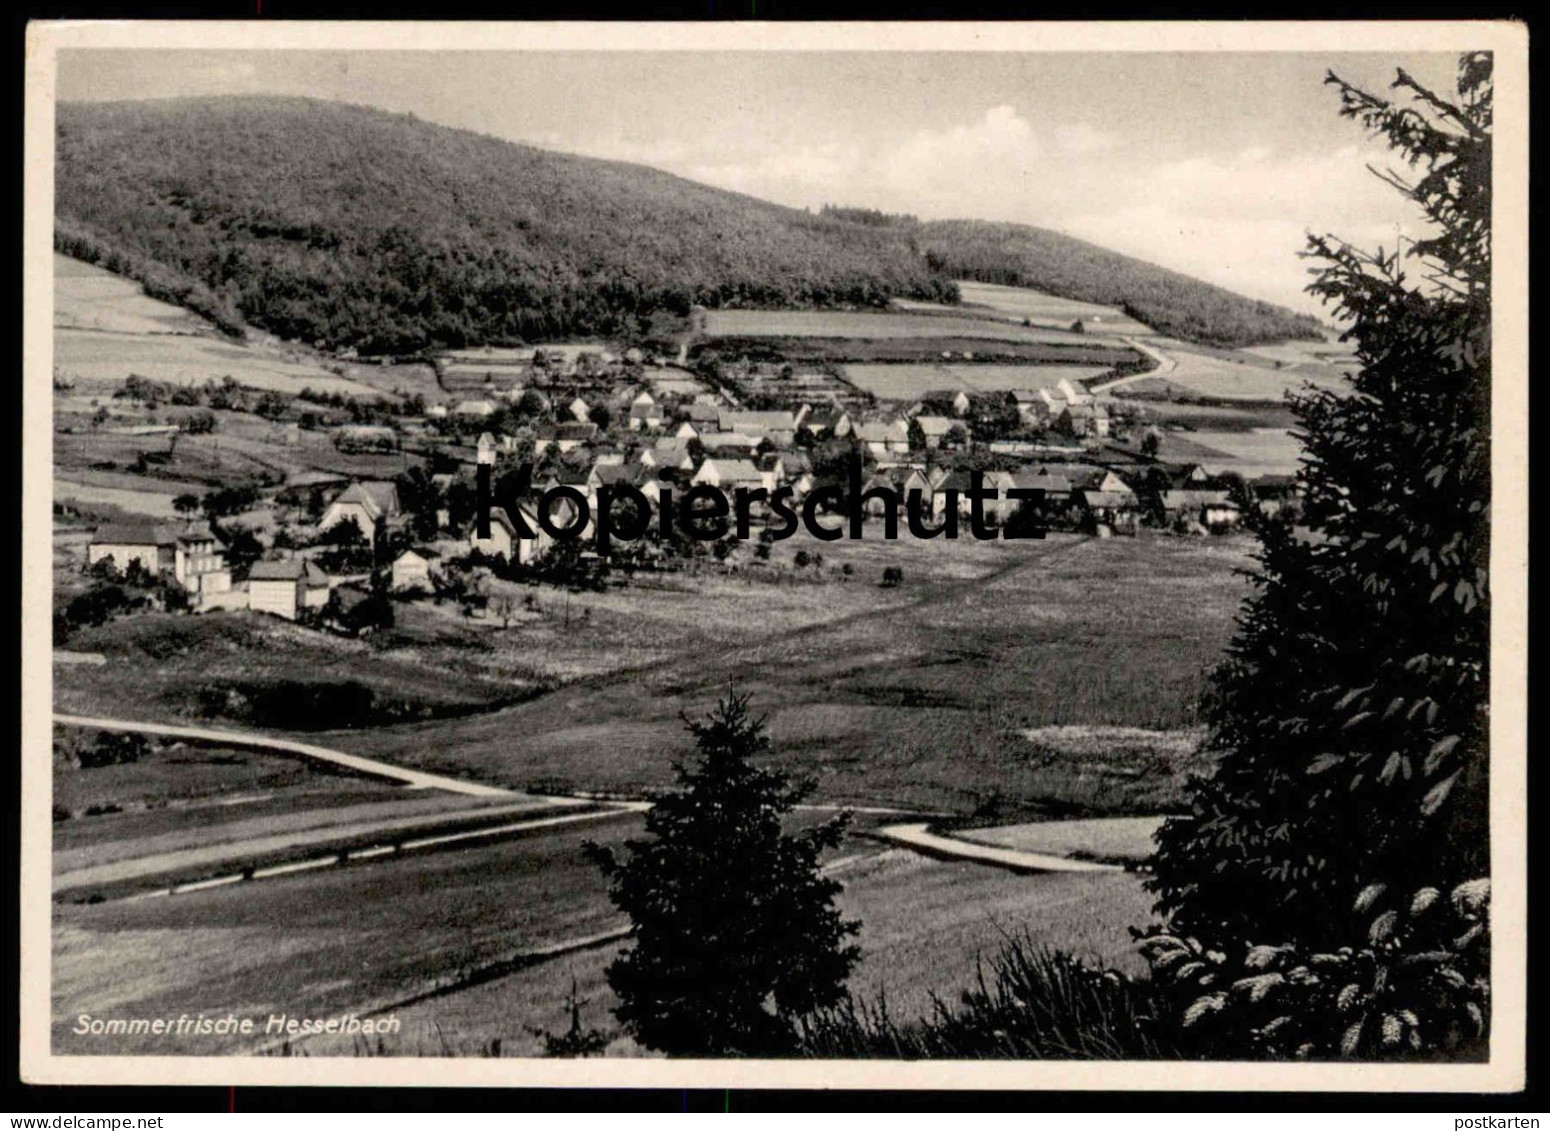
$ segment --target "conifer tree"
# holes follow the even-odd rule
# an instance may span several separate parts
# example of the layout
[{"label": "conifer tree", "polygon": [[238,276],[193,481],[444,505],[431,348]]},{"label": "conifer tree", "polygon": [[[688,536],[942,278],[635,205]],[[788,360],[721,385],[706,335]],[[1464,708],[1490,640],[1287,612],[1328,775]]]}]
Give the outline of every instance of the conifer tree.
[{"label": "conifer tree", "polygon": [[625,858],[592,844],[588,848],[610,882],[610,897],[633,921],[633,946],[610,965],[607,979],[620,1000],[616,1017],[635,1038],[650,1048],[682,1056],[777,1055],[793,1050],[797,1018],[838,1001],[860,948],[846,941],[859,926],[842,918],[832,902],[841,885],[819,873],[819,854],[838,844],[847,820],[844,815],[798,833],[786,834],[781,823],[814,787],[754,763],[770,748],[763,719],[750,716],[747,696],[731,694],[703,721],[685,720],[697,743],[698,760],[674,765],[678,789],[657,800],[645,818],[649,839],[629,840]]},{"label": "conifer tree", "polygon": [[1478,52],[1460,59],[1456,102],[1437,96],[1401,70],[1393,86],[1403,104],[1369,94],[1330,74],[1345,115],[1386,138],[1412,172],[1380,174],[1423,210],[1429,234],[1406,248],[1365,253],[1330,237],[1312,237],[1306,254],[1324,264],[1311,287],[1348,323],[1359,364],[1350,392],[1310,391],[1293,400],[1307,452],[1299,478],[1307,531],[1263,520],[1256,590],[1247,601],[1226,662],[1215,672],[1207,706],[1217,770],[1190,785],[1189,812],[1163,826],[1152,887],[1175,928],[1221,944],[1244,939],[1331,944],[1358,929],[1353,903],[1361,891],[1413,892],[1425,884],[1447,887],[1488,873],[1487,764],[1491,157],[1492,97],[1491,57]]}]

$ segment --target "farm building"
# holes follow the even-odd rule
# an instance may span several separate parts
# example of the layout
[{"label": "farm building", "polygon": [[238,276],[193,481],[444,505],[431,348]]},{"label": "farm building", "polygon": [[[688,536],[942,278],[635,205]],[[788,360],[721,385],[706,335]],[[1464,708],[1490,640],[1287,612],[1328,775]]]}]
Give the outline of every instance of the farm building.
[{"label": "farm building", "polygon": [[743,433],[715,431],[703,433],[699,438],[701,443],[707,451],[733,456],[742,455],[751,456],[758,448],[761,442],[761,438]]},{"label": "farm building", "polygon": [[205,523],[179,523],[124,522],[107,524],[97,530],[88,546],[87,556],[88,566],[110,559],[119,570],[127,570],[135,563],[152,576],[169,574],[188,591],[201,594],[223,592],[231,588],[231,577],[224,560],[225,548]]},{"label": "farm building", "polygon": [[724,410],[719,413],[718,426],[720,432],[745,434],[760,440],[766,439],[778,446],[788,445],[794,437],[796,426],[792,413],[783,411],[750,411]]},{"label": "farm building", "polygon": [[542,455],[551,447],[563,454],[572,451],[581,446],[595,444],[601,435],[601,430],[593,423],[574,422],[556,425],[539,429],[534,444],[535,455]]},{"label": "farm building", "polygon": [[249,570],[248,579],[249,607],[252,611],[266,613],[294,620],[302,609],[321,608],[327,601],[330,589],[330,581],[327,575],[313,563],[298,559],[255,563]]},{"label": "farm building", "polygon": [[453,415],[468,417],[486,417],[492,415],[496,410],[496,406],[492,401],[484,399],[459,401],[451,410]]}]

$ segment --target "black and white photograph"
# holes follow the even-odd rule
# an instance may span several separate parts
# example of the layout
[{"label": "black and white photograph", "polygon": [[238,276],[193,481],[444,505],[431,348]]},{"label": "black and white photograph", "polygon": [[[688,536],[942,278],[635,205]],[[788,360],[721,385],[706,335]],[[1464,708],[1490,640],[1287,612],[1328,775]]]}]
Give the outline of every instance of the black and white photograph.
[{"label": "black and white photograph", "polygon": [[121,24],[33,25],[29,65],[24,508],[23,1078],[44,1082],[632,1083],[938,1087],[1251,1087],[1501,1091],[1523,1086],[1527,533],[1527,32],[1516,24],[1316,25],[685,26]]}]

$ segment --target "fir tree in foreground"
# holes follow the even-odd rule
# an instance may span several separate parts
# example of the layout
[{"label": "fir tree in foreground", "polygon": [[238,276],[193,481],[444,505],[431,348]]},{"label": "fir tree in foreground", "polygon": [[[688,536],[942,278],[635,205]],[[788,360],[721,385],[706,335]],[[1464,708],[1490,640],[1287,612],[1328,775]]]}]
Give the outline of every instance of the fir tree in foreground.
[{"label": "fir tree in foreground", "polygon": [[1348,321],[1360,366],[1349,393],[1311,391],[1293,401],[1307,450],[1301,474],[1306,533],[1265,522],[1256,592],[1247,602],[1227,659],[1212,680],[1211,743],[1223,754],[1213,776],[1192,782],[1189,813],[1163,826],[1152,887],[1173,927],[1229,953],[1249,939],[1328,948],[1366,936],[1374,918],[1420,890],[1446,891],[1488,873],[1487,784],[1491,156],[1492,98],[1491,57],[1477,52],[1460,59],[1456,102],[1431,93],[1401,70],[1394,85],[1404,104],[1371,95],[1330,74],[1343,114],[1385,138],[1413,172],[1383,175],[1424,211],[1430,236],[1394,253],[1365,253],[1329,237],[1311,237],[1308,255],[1324,264],[1310,288]]},{"label": "fir tree in foreground", "polygon": [[607,979],[620,1000],[616,1017],[643,1046],[681,1056],[778,1055],[793,1051],[799,1018],[839,1001],[860,949],[848,941],[859,925],[842,919],[833,902],[841,886],[819,873],[819,854],[838,845],[848,818],[842,816],[796,834],[785,833],[781,820],[811,793],[812,785],[754,764],[769,749],[763,719],[750,716],[747,697],[730,693],[704,721],[685,721],[698,744],[695,764],[675,764],[678,789],[658,800],[645,818],[649,839],[630,840],[624,859],[594,844],[587,847],[609,881],[612,901],[633,920],[633,946],[610,965]]}]

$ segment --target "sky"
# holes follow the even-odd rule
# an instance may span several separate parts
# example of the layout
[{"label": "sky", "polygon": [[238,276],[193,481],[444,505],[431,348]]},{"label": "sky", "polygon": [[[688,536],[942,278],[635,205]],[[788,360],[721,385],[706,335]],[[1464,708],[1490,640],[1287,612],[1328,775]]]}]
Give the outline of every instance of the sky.
[{"label": "sky", "polygon": [[222,51],[120,49],[61,52],[57,97],[66,100],[111,100],[223,94],[288,94],[368,105],[546,148],[641,163],[780,203],[815,209],[829,203],[941,218],[1005,220],[1052,228],[1294,309],[1326,314],[1304,290],[1309,265],[1297,257],[1308,231],[1333,234],[1367,248],[1420,234],[1415,208],[1367,169],[1394,167],[1393,155],[1356,123],[1339,117],[1337,93],[1322,81],[1328,69],[1375,92],[1385,91],[1398,65],[1443,94],[1452,91],[1455,58],[1444,54],[947,52]]}]

